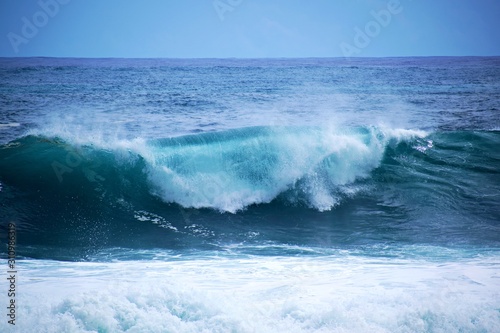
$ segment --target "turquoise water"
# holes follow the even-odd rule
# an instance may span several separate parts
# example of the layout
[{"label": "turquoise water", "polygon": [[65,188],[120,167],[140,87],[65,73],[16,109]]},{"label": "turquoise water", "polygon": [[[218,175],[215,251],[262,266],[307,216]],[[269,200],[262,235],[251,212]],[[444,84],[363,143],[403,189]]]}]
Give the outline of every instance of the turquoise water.
[{"label": "turquoise water", "polygon": [[[240,60],[74,59],[0,59],[0,222],[4,234],[9,223],[16,223],[20,297],[17,328],[25,331],[38,326],[41,332],[118,332],[122,331],[195,332],[450,332],[493,332],[500,329],[499,297],[500,193],[500,62],[499,58],[432,58]],[[0,326],[11,328],[5,320]]]}]

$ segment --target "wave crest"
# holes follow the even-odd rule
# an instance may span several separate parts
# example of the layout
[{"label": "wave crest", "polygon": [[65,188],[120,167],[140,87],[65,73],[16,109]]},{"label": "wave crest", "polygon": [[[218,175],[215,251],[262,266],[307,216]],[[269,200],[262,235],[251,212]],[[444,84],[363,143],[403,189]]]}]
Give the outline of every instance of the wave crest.
[{"label": "wave crest", "polygon": [[221,132],[207,133],[154,141],[148,144],[148,152],[142,156],[146,158],[148,178],[153,186],[153,192],[167,202],[175,202],[185,207],[200,208],[210,208],[233,213],[254,204],[269,203],[280,195],[287,193],[288,200],[304,202],[308,205],[321,211],[330,209],[338,203],[342,193],[352,192],[354,188],[348,186],[360,178],[368,177],[371,170],[379,166],[386,147],[389,141],[422,134],[421,132],[399,131],[388,133],[376,128],[363,128],[339,130],[335,131],[321,128],[303,127],[252,127]]},{"label": "wave crest", "polygon": [[[138,195],[137,188],[143,188],[167,202],[176,203],[187,208],[208,208],[234,213],[255,204],[268,203],[281,196],[292,202],[300,202],[321,211],[328,210],[337,205],[342,196],[358,191],[354,181],[369,176],[371,171],[379,166],[389,142],[424,135],[423,132],[403,130],[386,130],[374,127],[363,127],[337,130],[315,127],[249,127],[219,132],[214,132],[148,141],[143,140],[94,142],[82,145],[81,138],[73,144],[71,138],[49,139],[38,136],[25,138],[16,149],[24,149],[22,160],[30,160],[28,154],[42,163],[50,164],[58,177],[65,173],[70,174],[71,169],[64,164],[64,155],[71,168],[80,163],[82,172],[87,181],[104,183],[104,192],[120,192],[125,186],[129,196]],[[6,163],[17,163],[21,160],[4,159]],[[28,169],[32,164],[23,163]],[[78,153],[67,153],[76,149]]]}]

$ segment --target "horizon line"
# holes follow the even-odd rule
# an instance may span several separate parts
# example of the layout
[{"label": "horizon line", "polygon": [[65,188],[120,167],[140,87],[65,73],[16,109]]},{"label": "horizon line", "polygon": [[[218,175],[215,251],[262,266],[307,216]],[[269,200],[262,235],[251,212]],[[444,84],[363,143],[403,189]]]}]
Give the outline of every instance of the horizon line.
[{"label": "horizon line", "polygon": [[127,59],[131,60],[150,59],[159,59],[182,60],[211,60],[215,59],[220,60],[277,60],[285,59],[287,60],[300,59],[346,59],[344,60],[361,59],[408,58],[489,58],[500,57],[500,55],[424,55],[426,56],[419,55],[414,56],[355,56],[351,57],[337,56],[321,56],[299,57],[112,57],[102,57],[70,56],[0,56],[0,59],[19,59],[38,58],[61,59]]}]

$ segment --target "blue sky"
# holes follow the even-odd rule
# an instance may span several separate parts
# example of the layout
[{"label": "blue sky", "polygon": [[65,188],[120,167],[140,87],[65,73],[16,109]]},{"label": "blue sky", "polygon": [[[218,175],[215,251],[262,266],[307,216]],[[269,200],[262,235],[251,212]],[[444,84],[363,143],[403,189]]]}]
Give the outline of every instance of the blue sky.
[{"label": "blue sky", "polygon": [[176,58],[239,57],[324,57],[357,56],[372,57],[395,56],[500,55],[500,0],[198,0],[0,0],[0,56],[115,57],[171,57]]}]

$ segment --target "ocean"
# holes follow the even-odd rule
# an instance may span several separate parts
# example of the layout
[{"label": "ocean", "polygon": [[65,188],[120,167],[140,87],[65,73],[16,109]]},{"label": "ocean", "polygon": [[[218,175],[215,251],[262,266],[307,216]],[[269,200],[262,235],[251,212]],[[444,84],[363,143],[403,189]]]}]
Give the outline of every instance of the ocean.
[{"label": "ocean", "polygon": [[409,57],[403,58],[219,59],[122,59],[0,58],[0,214],[2,282],[0,286],[1,332],[468,332],[500,332],[500,57]]}]

